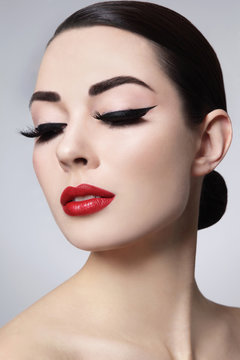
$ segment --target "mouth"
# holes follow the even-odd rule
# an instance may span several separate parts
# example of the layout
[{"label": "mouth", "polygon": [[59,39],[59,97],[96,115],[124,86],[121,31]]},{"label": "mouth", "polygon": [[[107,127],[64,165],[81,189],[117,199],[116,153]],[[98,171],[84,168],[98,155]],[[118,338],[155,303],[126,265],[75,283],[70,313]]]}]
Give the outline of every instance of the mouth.
[{"label": "mouth", "polygon": [[92,185],[82,184],[76,187],[67,187],[63,192],[61,196],[60,201],[64,211],[67,215],[74,216],[88,215],[96,212],[101,210],[110,204],[116,195],[108,191]]}]

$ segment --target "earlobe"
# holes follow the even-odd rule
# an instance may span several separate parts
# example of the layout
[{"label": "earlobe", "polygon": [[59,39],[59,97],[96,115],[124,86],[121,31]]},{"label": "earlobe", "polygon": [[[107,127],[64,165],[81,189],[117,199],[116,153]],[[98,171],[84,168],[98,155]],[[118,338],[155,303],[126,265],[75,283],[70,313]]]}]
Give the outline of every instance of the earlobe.
[{"label": "earlobe", "polygon": [[200,137],[196,151],[196,155],[193,162],[192,169],[192,176],[203,176],[211,172],[221,161],[224,157],[231,143],[232,137],[232,126],[231,121],[226,111],[220,109],[216,109],[207,114],[203,121],[200,133]]}]

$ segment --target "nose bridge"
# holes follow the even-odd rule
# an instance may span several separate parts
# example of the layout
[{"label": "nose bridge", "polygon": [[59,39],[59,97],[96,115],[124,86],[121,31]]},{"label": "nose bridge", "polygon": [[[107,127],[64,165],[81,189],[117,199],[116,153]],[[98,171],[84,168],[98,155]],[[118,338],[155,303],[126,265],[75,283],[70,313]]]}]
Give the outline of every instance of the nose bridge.
[{"label": "nose bridge", "polygon": [[84,166],[93,167],[97,166],[98,162],[97,154],[93,148],[93,144],[91,142],[91,138],[87,123],[82,115],[78,115],[71,118],[68,123],[60,140],[57,146],[56,153],[58,160],[60,164],[64,169],[68,169],[74,166]]}]

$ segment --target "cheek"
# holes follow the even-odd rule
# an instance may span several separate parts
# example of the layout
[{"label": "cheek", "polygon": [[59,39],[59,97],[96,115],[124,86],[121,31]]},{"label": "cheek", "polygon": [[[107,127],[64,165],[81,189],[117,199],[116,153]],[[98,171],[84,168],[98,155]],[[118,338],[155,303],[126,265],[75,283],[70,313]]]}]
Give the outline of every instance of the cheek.
[{"label": "cheek", "polygon": [[123,193],[124,200],[122,204],[128,205],[122,208],[121,214],[127,218],[122,220],[122,223],[128,223],[128,218],[129,214],[135,214],[131,218],[131,226],[143,231],[148,229],[166,225],[181,215],[185,208],[189,198],[190,186],[192,154],[192,147],[190,139],[184,129],[177,129],[171,132],[169,128],[167,132],[160,130],[146,134],[137,137],[127,145],[122,147],[122,151],[116,158],[118,179],[119,178],[122,184],[119,183],[123,190],[126,186],[126,194]]},{"label": "cheek", "polygon": [[33,155],[32,159],[33,165],[34,170],[39,182],[40,182],[39,177],[40,179],[41,170],[42,166],[41,165],[42,161],[41,163],[41,158],[39,156],[38,152],[34,147]]},{"label": "cheek", "polygon": [[33,153],[33,158],[32,158],[34,170],[40,185],[45,194],[47,195],[47,191],[50,186],[51,188],[51,184],[55,173],[54,169],[54,165],[52,160],[51,157],[51,152],[49,148],[45,145],[41,147],[35,146]]},{"label": "cheek", "polygon": [[[138,136],[134,136],[134,133],[126,136],[125,142],[121,140],[121,146],[118,145],[116,140],[115,144],[114,159],[116,160],[117,168],[123,174],[128,177],[138,179],[139,184],[143,180],[149,179],[150,182],[156,180],[158,181],[165,178],[169,181],[174,180],[174,176],[186,176],[186,172],[189,176],[189,174],[193,158],[192,157],[193,150],[192,145],[191,138],[187,132],[180,129],[170,130],[166,131],[156,128],[155,132],[150,129],[138,134]],[[121,152],[117,150],[121,148]]]},{"label": "cheek", "polygon": [[37,178],[47,202],[54,217],[58,208],[61,210],[60,205],[60,199],[59,188],[63,188],[65,186],[61,183],[62,179],[59,173],[59,168],[56,159],[53,155],[54,153],[50,143],[42,146],[35,146],[33,153],[33,165]]},{"label": "cheek", "polygon": [[33,157],[32,159],[33,163],[33,167],[36,175],[41,186],[44,184],[44,181],[43,181],[47,174],[48,173],[46,167],[46,158],[44,155],[44,152],[40,151],[35,147],[33,153]]}]

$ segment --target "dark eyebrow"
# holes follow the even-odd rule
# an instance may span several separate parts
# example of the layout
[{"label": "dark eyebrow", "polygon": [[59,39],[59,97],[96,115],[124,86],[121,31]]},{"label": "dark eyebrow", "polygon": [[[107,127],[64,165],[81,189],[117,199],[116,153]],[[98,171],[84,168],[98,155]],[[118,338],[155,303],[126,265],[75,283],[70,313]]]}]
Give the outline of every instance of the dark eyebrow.
[{"label": "dark eyebrow", "polygon": [[[118,76],[100,82],[93,85],[89,88],[89,92],[88,92],[90,96],[95,96],[102,93],[103,92],[115,87],[123,84],[130,83],[137,84],[145,87],[154,92],[154,91],[151,87],[141,80],[138,79],[134,77],[128,76]],[[35,92],[34,92],[30,99],[29,105],[29,109],[30,108],[33,102],[36,101],[41,101],[56,102],[61,101],[61,97],[60,96],[57,92],[51,91],[37,91]]]},{"label": "dark eyebrow", "polygon": [[50,91],[37,91],[36,93],[35,91],[31,97],[29,104],[29,109],[34,101],[42,101],[57,102],[61,100],[61,99],[60,95],[56,92]]},{"label": "dark eyebrow", "polygon": [[138,79],[134,77],[128,76],[118,76],[100,82],[95,84],[90,87],[89,91],[89,95],[91,96],[95,96],[114,87],[124,84],[129,83],[137,84],[145,87],[152,91],[154,91],[151,87],[141,80]]}]

